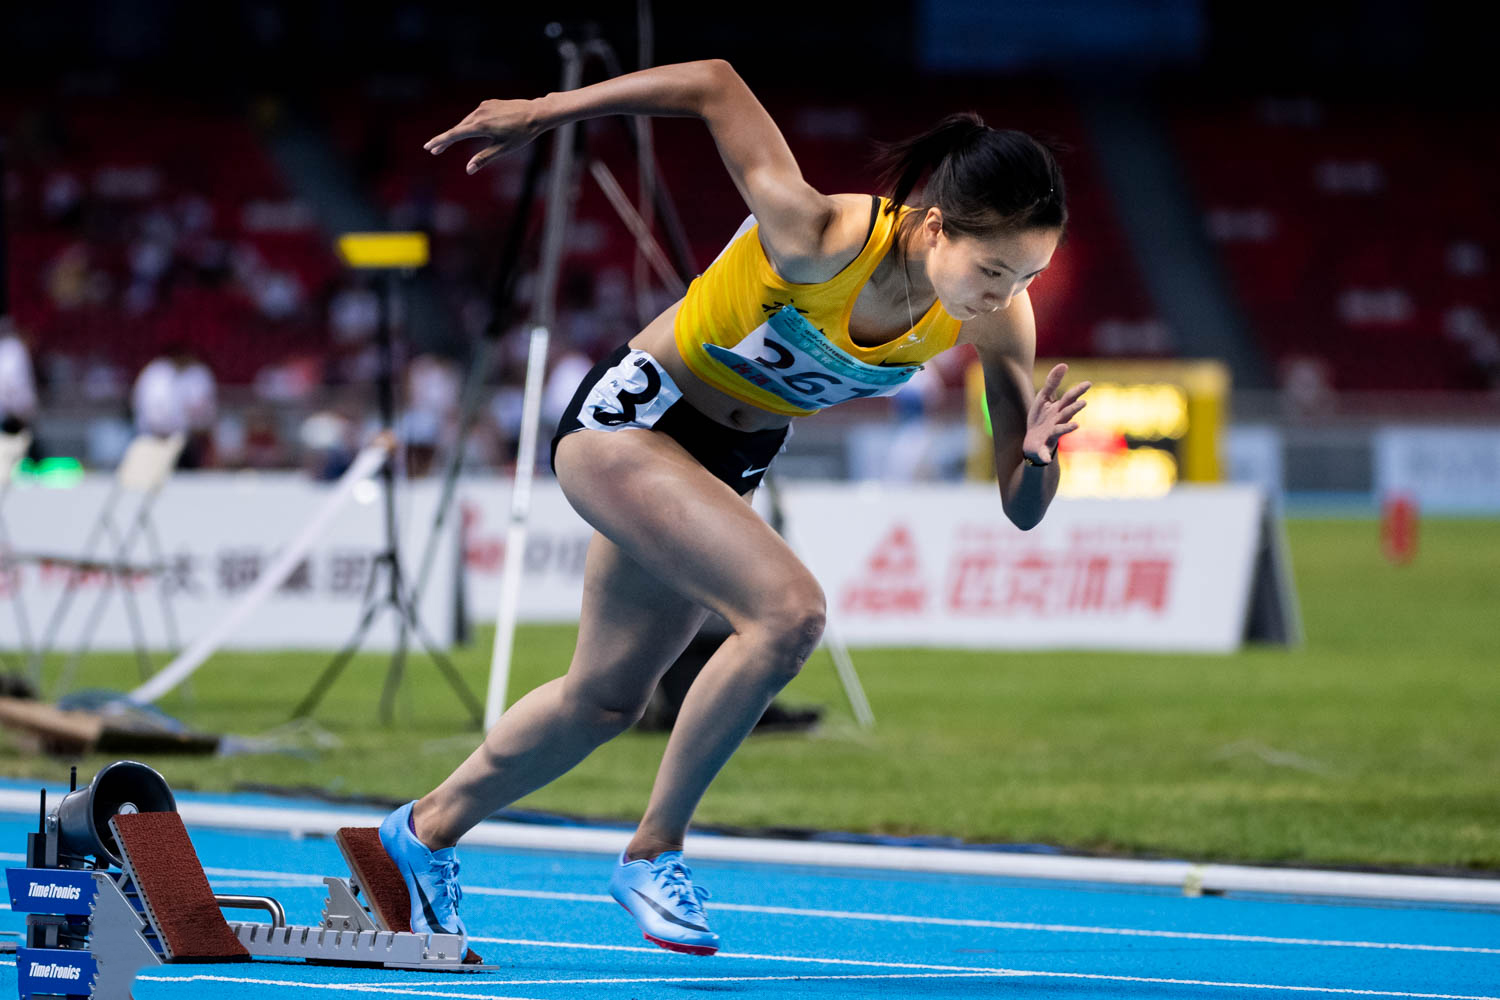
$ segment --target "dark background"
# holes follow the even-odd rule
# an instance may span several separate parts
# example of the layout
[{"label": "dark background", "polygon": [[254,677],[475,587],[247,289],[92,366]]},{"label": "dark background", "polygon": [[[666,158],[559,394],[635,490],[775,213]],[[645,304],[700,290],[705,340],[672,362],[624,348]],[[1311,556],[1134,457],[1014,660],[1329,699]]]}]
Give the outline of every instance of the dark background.
[{"label": "dark background", "polygon": [[[959,71],[1002,76],[1028,71],[1100,83],[1142,76],[1274,89],[1313,86],[1369,96],[1479,101],[1492,44],[1474,21],[1476,7],[1377,0],[1363,3],[1234,3],[1205,0],[1013,2],[927,2],[857,6],[776,1],[747,4],[656,3],[652,10],[654,62],[728,57],[745,71],[787,74],[820,88],[865,82],[872,76],[901,81]],[[217,95],[296,94],[301,88],[344,84],[353,77],[410,75],[424,81],[460,80],[532,88],[552,80],[556,63],[542,30],[551,21],[576,29],[592,23],[631,60],[638,38],[635,4],[574,3],[463,5],[374,2],[181,2],[177,0],[102,0],[96,3],[16,4],[5,14],[5,56],[0,77],[8,87],[104,86],[109,80]]]}]

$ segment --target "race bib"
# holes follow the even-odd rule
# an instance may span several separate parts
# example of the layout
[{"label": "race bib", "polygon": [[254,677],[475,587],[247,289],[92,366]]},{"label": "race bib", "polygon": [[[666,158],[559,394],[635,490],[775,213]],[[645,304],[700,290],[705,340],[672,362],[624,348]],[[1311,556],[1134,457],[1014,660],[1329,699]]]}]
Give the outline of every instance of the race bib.
[{"label": "race bib", "polygon": [[883,366],[862,362],[832,344],[792,306],[785,306],[731,349],[705,343],[704,350],[738,377],[800,409],[817,410],[856,398],[893,395],[922,367],[918,364]]},{"label": "race bib", "polygon": [[681,396],[680,390],[668,374],[658,366],[647,352],[632,349],[618,364],[607,370],[591,389],[577,416],[582,427],[598,430],[612,430],[624,427],[651,428]]}]

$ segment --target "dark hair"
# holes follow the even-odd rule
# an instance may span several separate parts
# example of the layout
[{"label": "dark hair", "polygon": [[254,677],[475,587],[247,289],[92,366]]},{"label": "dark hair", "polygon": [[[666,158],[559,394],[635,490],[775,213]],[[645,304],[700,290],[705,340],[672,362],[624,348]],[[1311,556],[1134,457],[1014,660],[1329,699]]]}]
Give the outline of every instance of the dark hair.
[{"label": "dark hair", "polygon": [[976,113],[951,114],[927,132],[894,143],[880,144],[875,162],[881,186],[892,200],[886,211],[897,212],[924,176],[928,176],[920,209],[909,217],[909,226],[919,223],[927,208],[935,205],[942,210],[945,233],[980,238],[1038,228],[1065,230],[1068,219],[1065,185],[1052,148],[1021,131],[990,129]]}]

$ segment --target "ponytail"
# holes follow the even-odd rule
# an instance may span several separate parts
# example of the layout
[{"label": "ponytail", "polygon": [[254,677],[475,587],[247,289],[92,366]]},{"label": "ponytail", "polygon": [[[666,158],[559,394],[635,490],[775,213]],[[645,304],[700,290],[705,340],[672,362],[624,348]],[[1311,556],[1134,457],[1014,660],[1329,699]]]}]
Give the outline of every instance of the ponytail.
[{"label": "ponytail", "polygon": [[924,176],[928,178],[919,211],[911,215],[907,224],[916,224],[934,204],[943,211],[945,233],[979,238],[1036,228],[1067,229],[1066,189],[1052,149],[1021,131],[990,129],[978,115],[970,112],[947,116],[926,132],[898,142],[879,145],[875,161],[881,188],[891,199],[886,211],[895,213],[908,201]]}]

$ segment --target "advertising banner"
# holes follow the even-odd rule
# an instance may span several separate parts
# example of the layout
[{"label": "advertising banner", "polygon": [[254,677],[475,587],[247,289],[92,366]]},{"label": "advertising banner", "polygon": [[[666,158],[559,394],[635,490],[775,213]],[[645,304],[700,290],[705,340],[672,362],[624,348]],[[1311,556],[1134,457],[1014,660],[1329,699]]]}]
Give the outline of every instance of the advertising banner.
[{"label": "advertising banner", "polygon": [[[951,646],[985,648],[1086,648],[1223,651],[1237,648],[1245,638],[1256,574],[1276,573],[1284,586],[1271,586],[1268,600],[1291,601],[1281,553],[1274,548],[1262,491],[1252,486],[1179,486],[1162,498],[1132,500],[1057,499],[1040,526],[1023,533],[1006,520],[994,485],[966,484],[873,486],[805,483],[782,486],[786,530],[793,546],[821,583],[841,635],[850,646]],[[574,621],[577,617],[589,531],[551,482],[541,482],[534,496],[520,617],[521,621]],[[467,607],[476,620],[493,620],[498,597],[509,487],[500,480],[464,484],[460,491],[465,526]]]},{"label": "advertising banner", "polygon": [[1402,495],[1414,500],[1423,512],[1500,513],[1500,430],[1456,427],[1390,427],[1377,430],[1374,439],[1374,482],[1377,497]]},{"label": "advertising banner", "polygon": [[[922,646],[1009,649],[1233,650],[1262,622],[1296,623],[1289,576],[1261,490],[1253,486],[1180,485],[1164,496],[1145,500],[1058,498],[1038,527],[1023,533],[1008,522],[993,484],[871,485],[787,483],[781,489],[785,529],[791,543],[824,587],[831,619],[849,646]],[[64,652],[78,644],[99,604],[91,648],[132,649],[131,607],[151,649],[165,646],[170,618],[179,648],[224,616],[317,507],[327,488],[296,476],[178,476],[164,488],[149,517],[166,557],[157,573],[123,577],[96,567],[77,581],[54,645]],[[383,510],[374,481],[335,517],[297,569],[223,644],[229,648],[338,649],[357,625],[384,537]],[[36,644],[63,601],[71,572],[64,563],[37,559],[37,552],[79,555],[109,495],[109,482],[91,480],[75,490],[12,490],[3,512],[13,547],[23,557],[0,576],[0,645],[17,649],[19,608]],[[474,622],[495,620],[511,490],[507,479],[462,480],[435,565],[420,596],[420,617],[429,634],[444,646],[453,639],[457,599]],[[525,557],[520,622],[576,622],[591,530],[572,510],[553,480],[536,483]],[[441,484],[432,479],[399,491],[402,566],[411,585],[434,520]],[[396,615],[379,613],[363,648],[391,649]],[[123,503],[112,519],[120,531],[130,531],[132,511]],[[147,550],[138,537],[125,562],[145,564]],[[461,531],[464,560],[460,594],[456,560]],[[95,544],[96,557],[116,552],[115,545]],[[386,585],[383,575],[374,581],[376,598]]]},{"label": "advertising banner", "polygon": [[[2,511],[11,552],[0,575],[0,647],[33,648],[51,638],[51,649],[66,654],[81,646],[101,650],[180,648],[231,611],[276,556],[314,516],[333,487],[297,475],[200,473],[173,477],[146,509],[138,492],[115,492],[112,477],[90,477],[68,490],[18,484],[7,493]],[[224,648],[338,649],[354,634],[368,593],[377,599],[389,591],[385,565],[372,582],[386,539],[384,508],[377,480],[364,481],[283,583],[224,643]],[[418,614],[427,633],[444,646],[453,639],[457,518],[448,542],[437,547],[435,566],[420,597]],[[399,493],[398,542],[409,586],[431,527],[438,490],[425,485]],[[391,651],[395,645],[397,615],[386,609],[378,613],[360,648]],[[150,537],[159,545],[160,560],[154,559]]]}]

